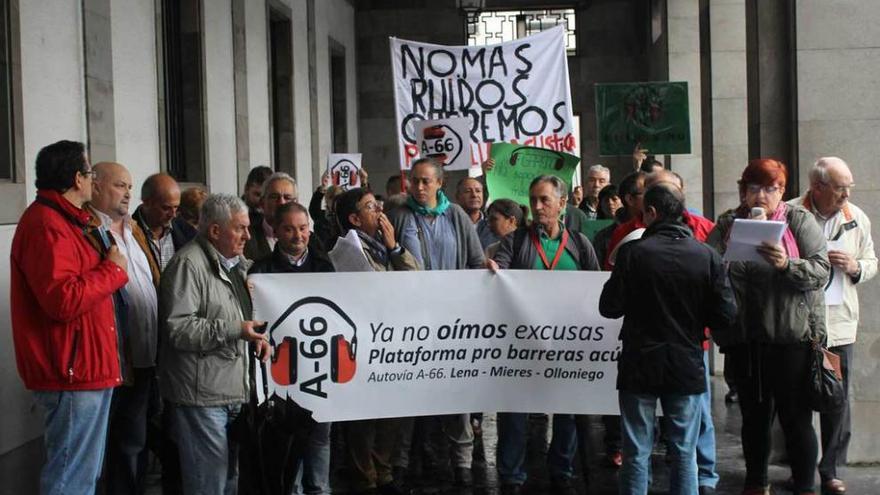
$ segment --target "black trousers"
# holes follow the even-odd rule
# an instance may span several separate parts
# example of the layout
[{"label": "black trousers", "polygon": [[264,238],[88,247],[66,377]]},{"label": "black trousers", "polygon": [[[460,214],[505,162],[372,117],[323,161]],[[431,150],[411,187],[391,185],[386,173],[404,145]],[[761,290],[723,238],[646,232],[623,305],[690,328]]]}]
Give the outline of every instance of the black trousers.
[{"label": "black trousers", "polygon": [[812,350],[807,343],[787,345],[753,344],[733,347],[726,353],[733,366],[733,374],[739,395],[742,415],[742,442],[746,466],[746,487],[768,486],[768,464],[771,445],[771,425],[777,414],[784,433],[796,493],[813,492],[819,445],[812,424],[812,412],[807,400],[807,394]]},{"label": "black trousers", "polygon": [[134,494],[143,493],[145,489],[144,482],[147,464],[147,438],[148,408],[154,382],[155,368],[134,368],[133,385],[123,385],[114,389],[108,430],[105,477],[107,494]]},{"label": "black trousers", "polygon": [[846,399],[844,407],[833,413],[820,415],[822,449],[823,455],[818,467],[822,482],[838,478],[836,466],[846,464],[847,451],[851,435],[851,421],[849,399],[848,394],[850,370],[853,360],[853,343],[829,348],[830,351],[840,356],[840,362]]}]

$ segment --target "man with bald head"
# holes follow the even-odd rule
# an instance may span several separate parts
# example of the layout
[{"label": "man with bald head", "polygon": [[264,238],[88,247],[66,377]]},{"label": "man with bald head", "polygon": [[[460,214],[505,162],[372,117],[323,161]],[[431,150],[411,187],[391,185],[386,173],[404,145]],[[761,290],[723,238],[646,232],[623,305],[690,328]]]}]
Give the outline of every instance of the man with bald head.
[{"label": "man with bald head", "polygon": [[791,200],[789,204],[803,206],[812,212],[828,240],[828,256],[833,266],[832,283],[834,278],[841,277],[843,284],[843,301],[826,301],[827,348],[841,357],[844,390],[847,394],[846,405],[838,411],[820,415],[822,449],[823,455],[818,466],[824,493],[836,494],[845,493],[846,487],[843,481],[838,478],[836,465],[845,463],[848,445],[851,436],[848,394],[849,377],[853,359],[853,345],[856,339],[859,314],[859,304],[856,285],[871,279],[877,273],[877,258],[874,252],[870,221],[864,212],[849,201],[851,191],[854,185],[853,175],[845,161],[836,157],[823,157],[815,163],[809,174],[810,189],[800,197]]},{"label": "man with bald head", "polygon": [[129,215],[132,184],[131,174],[122,164],[102,161],[93,167],[95,174],[92,199],[88,206],[93,214],[90,238],[102,253],[115,245],[128,261],[128,281],[122,293],[117,293],[115,298],[116,325],[124,380],[124,385],[116,388],[113,393],[108,433],[105,479],[108,494],[137,493],[143,485],[146,468],[147,411],[155,372],[157,348],[157,289],[159,268],[150,255],[149,243],[144,232]]},{"label": "man with bald head", "polygon": [[153,261],[163,270],[177,250],[195,237],[196,231],[183,220],[177,218],[177,210],[180,204],[180,187],[174,178],[164,172],[149,176],[141,187],[141,197],[142,205],[138,207],[133,216],[148,238]]}]

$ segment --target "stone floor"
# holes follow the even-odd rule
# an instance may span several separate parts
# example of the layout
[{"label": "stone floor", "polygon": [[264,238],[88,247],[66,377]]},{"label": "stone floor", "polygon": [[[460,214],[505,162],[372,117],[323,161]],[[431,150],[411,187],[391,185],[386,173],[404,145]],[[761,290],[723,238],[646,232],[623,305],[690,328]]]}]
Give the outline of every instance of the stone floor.
[{"label": "stone floor", "polygon": [[[720,378],[713,378],[713,409],[716,428],[718,469],[721,479],[717,489],[717,494],[738,494],[742,487],[744,472],[739,436],[740,421],[738,405],[725,405],[723,398],[724,386]],[[483,424],[482,444],[478,443],[475,454],[474,488],[465,490],[453,487],[451,481],[451,472],[446,472],[427,480],[413,482],[412,495],[493,495],[497,493],[497,481],[494,455],[497,436],[495,428],[494,415],[486,415]],[[583,494],[609,495],[617,493],[617,470],[607,466],[604,462],[602,439],[603,429],[598,417],[590,418],[589,445],[587,460],[589,484],[584,482],[583,464],[579,458],[576,462],[578,468],[577,485]],[[530,451],[528,462],[530,478],[525,487],[526,495],[552,495],[547,478],[544,458],[549,436],[546,417],[532,416],[531,425]],[[857,495],[880,495],[880,466],[846,467],[841,472],[849,487],[849,493]],[[654,494],[666,493],[668,488],[668,472],[662,449],[658,448],[653,457],[654,485],[649,493]],[[781,465],[771,465],[770,476],[776,494],[788,494],[782,485],[789,476],[788,467]],[[334,466],[333,487],[335,493],[348,493],[343,467]],[[162,492],[154,481],[148,493],[152,495],[157,495]]]}]

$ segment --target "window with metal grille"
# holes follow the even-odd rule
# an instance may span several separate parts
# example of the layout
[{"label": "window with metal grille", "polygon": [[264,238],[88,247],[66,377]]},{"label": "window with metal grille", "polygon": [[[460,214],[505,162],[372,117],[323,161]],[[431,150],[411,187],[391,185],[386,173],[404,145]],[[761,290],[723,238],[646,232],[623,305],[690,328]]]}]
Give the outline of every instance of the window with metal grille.
[{"label": "window with metal grille", "polygon": [[575,12],[573,8],[553,9],[506,10],[492,11],[476,11],[467,13],[467,42],[469,46],[475,46],[505,42],[528,36],[559,25],[564,25],[566,32],[565,39],[567,52],[569,56],[577,54]]}]

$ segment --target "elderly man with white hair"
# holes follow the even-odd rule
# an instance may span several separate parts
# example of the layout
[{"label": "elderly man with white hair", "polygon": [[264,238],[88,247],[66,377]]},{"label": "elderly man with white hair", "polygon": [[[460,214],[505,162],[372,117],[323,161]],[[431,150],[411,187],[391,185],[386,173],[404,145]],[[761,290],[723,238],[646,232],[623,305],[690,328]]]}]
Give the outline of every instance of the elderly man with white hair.
[{"label": "elderly man with white hair", "polygon": [[[842,300],[826,299],[827,348],[840,356],[845,390],[848,394],[849,377],[853,362],[853,345],[856,339],[859,314],[859,304],[856,285],[867,281],[874,277],[877,271],[877,260],[872,241],[870,220],[862,210],[848,200],[854,184],[852,173],[844,160],[836,157],[823,157],[815,163],[809,174],[810,183],[809,190],[800,197],[791,200],[789,204],[802,206],[812,212],[828,240],[828,257],[834,269],[831,284],[837,277],[842,277],[843,291]],[[840,411],[821,415],[822,458],[818,466],[824,494],[841,494],[846,492],[846,485],[838,478],[836,466],[845,463],[848,444],[851,436],[849,400]]]},{"label": "elderly man with white hair", "polygon": [[578,206],[585,212],[590,220],[595,220],[599,211],[599,202],[598,195],[601,190],[610,183],[611,177],[610,170],[599,164],[595,164],[588,169],[585,183],[584,200]]},{"label": "elderly man with white hair", "polygon": [[162,275],[159,292],[159,321],[161,325],[160,390],[171,410],[173,431],[178,441],[184,494],[235,494],[237,486],[237,468],[236,447],[227,435],[228,428],[249,396],[248,342],[254,342],[257,355],[267,359],[270,350],[265,335],[258,332],[261,322],[252,321],[252,305],[246,279],[250,262],[243,257],[244,245],[250,237],[248,209],[240,198],[227,194],[212,194],[203,203],[197,237],[174,255]]}]

